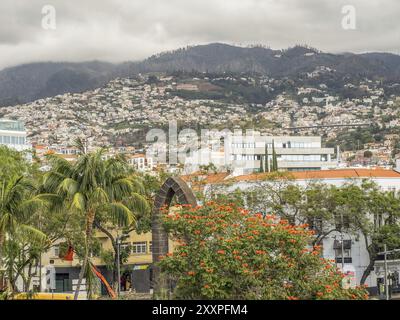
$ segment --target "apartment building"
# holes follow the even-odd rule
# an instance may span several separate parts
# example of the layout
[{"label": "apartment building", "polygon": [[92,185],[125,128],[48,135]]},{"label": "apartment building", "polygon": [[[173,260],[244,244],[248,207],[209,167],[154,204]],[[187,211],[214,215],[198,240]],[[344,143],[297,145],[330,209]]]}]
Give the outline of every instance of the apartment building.
[{"label": "apartment building", "polygon": [[334,148],[322,148],[321,136],[264,136],[253,134],[255,135],[230,135],[225,138],[225,166],[232,168],[235,175],[247,174],[255,172],[261,168],[261,158],[265,164],[266,150],[268,154],[268,164],[272,163],[273,148],[275,149],[279,171],[297,171],[322,170],[337,167],[337,161],[331,161],[334,154]]}]

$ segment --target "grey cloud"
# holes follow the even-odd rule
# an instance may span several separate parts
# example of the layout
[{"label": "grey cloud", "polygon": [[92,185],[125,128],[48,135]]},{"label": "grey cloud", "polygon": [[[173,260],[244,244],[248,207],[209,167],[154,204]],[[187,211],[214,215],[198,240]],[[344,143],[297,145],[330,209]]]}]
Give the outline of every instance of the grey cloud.
[{"label": "grey cloud", "polygon": [[[142,59],[155,53],[176,48],[185,45],[220,41],[238,44],[261,43],[269,45],[274,48],[282,48],[305,43],[326,51],[336,52],[347,51],[361,52],[368,51],[387,51],[400,53],[400,25],[397,21],[400,10],[400,1],[396,0],[223,0],[91,0],[74,1],[54,0],[2,0],[0,4],[0,68],[21,63],[46,60],[61,61],[77,61],[99,59],[115,62]],[[57,29],[53,31],[41,29],[41,7],[47,4],[54,5],[57,13]],[[342,5],[355,5],[357,12],[357,30],[346,31],[341,28]]]}]

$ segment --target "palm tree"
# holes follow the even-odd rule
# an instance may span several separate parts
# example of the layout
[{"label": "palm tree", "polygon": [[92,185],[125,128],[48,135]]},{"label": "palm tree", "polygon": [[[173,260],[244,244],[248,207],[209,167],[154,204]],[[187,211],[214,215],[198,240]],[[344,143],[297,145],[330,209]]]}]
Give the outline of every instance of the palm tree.
[{"label": "palm tree", "polygon": [[[42,241],[46,240],[46,235],[31,225],[35,224],[32,220],[33,214],[38,208],[46,203],[35,194],[37,189],[31,181],[21,176],[12,178],[7,181],[2,181],[0,188],[0,266],[2,261],[2,250],[7,239],[11,239],[19,235],[27,236],[34,241]],[[10,290],[14,291],[14,287],[12,284]],[[10,279],[11,274],[9,274],[9,281]]]},{"label": "palm tree", "polygon": [[75,163],[71,163],[55,155],[48,155],[52,169],[44,176],[44,189],[63,200],[71,212],[84,215],[85,221],[85,240],[83,260],[74,299],[77,299],[83,278],[89,271],[89,257],[91,250],[93,228],[96,217],[107,215],[114,224],[125,227],[131,226],[135,221],[135,212],[149,211],[149,206],[143,195],[143,187],[134,177],[130,176],[128,166],[124,158],[120,156],[104,161],[105,149],[100,149],[90,153],[83,152]]}]

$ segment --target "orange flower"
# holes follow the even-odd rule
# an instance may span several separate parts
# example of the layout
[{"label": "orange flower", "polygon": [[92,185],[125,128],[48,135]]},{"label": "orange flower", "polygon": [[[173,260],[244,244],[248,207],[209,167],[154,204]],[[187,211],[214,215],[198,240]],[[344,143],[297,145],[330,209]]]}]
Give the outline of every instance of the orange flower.
[{"label": "orange flower", "polygon": [[226,255],[224,254],[226,253],[225,250],[218,250],[217,253],[222,255]]},{"label": "orange flower", "polygon": [[195,272],[194,271],[190,271],[186,273],[190,276],[194,276],[195,274]]},{"label": "orange flower", "polygon": [[195,230],[194,233],[198,235],[202,232],[199,230]]},{"label": "orange flower", "polygon": [[288,296],[288,300],[299,300],[299,298],[294,296]]},{"label": "orange flower", "polygon": [[205,289],[209,289],[211,287],[207,284],[205,285],[204,286]]},{"label": "orange flower", "polygon": [[319,297],[322,297],[324,295],[323,292],[318,292],[315,294]]}]

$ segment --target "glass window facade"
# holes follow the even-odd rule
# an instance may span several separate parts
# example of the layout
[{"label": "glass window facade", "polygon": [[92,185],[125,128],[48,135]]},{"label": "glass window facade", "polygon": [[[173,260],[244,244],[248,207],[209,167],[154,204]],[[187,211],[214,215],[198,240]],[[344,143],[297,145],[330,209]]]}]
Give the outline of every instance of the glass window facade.
[{"label": "glass window facade", "polygon": [[0,130],[17,131],[25,131],[25,129],[23,123],[19,121],[5,120],[0,120]]},{"label": "glass window facade", "polygon": [[1,135],[0,133],[0,144],[8,144],[21,145],[25,145],[26,143],[26,139],[25,137],[8,135]]}]

